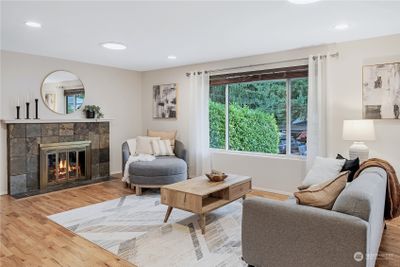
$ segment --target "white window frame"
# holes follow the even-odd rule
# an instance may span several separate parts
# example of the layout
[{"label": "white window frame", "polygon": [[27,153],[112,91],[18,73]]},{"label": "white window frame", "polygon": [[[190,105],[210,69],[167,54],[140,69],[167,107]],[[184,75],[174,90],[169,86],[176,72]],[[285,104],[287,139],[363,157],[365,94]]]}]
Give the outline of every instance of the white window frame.
[{"label": "white window frame", "polygon": [[225,148],[222,149],[218,148],[210,148],[210,150],[218,152],[225,152],[234,154],[251,155],[258,155],[262,156],[264,155],[278,157],[280,158],[285,157],[292,158],[305,159],[306,156],[293,154],[291,152],[291,93],[292,95],[291,88],[291,82],[294,80],[308,78],[306,77],[301,77],[297,78],[291,78],[283,79],[267,80],[270,81],[286,81],[286,154],[274,153],[255,152],[247,151],[241,151],[233,150],[229,149],[229,84],[225,84]]}]

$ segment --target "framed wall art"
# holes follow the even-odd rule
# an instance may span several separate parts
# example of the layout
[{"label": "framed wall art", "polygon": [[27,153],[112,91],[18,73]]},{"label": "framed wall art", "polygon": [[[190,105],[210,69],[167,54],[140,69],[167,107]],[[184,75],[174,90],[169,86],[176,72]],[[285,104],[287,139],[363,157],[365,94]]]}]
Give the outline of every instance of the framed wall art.
[{"label": "framed wall art", "polygon": [[400,62],[395,63],[389,63],[370,65],[363,66],[362,74],[363,78],[362,85],[363,94],[362,98],[363,106],[363,119],[399,119],[400,115]]},{"label": "framed wall art", "polygon": [[170,84],[153,85],[153,119],[177,119],[177,86],[175,82]]}]

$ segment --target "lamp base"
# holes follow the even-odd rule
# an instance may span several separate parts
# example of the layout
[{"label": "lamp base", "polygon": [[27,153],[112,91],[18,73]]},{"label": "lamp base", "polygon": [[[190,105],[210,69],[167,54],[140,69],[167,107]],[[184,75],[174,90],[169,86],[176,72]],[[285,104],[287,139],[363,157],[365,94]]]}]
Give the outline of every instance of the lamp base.
[{"label": "lamp base", "polygon": [[349,151],[349,158],[352,159],[352,160],[357,158],[358,157],[360,161],[360,163],[368,159],[369,157],[369,149],[365,144],[364,142],[355,142],[350,146]]}]

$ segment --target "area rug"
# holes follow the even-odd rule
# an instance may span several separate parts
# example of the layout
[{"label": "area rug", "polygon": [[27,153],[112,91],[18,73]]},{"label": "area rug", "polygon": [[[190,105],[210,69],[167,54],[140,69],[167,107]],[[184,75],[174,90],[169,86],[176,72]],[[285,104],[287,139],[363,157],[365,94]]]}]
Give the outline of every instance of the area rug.
[{"label": "area rug", "polygon": [[241,226],[242,202],[239,200],[209,213],[206,218],[206,233],[202,236],[197,215],[176,209],[173,210],[168,222],[164,224],[163,221],[167,207],[161,204],[159,194],[138,196],[132,195],[48,216],[49,219],[66,228],[78,235],[94,243],[139,267],[174,266],[247,266],[241,259]]}]

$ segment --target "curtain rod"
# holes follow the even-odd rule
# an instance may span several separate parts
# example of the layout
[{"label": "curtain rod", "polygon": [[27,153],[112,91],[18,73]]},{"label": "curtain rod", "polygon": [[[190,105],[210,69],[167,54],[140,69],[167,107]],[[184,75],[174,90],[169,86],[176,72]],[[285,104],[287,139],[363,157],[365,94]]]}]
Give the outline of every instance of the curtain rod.
[{"label": "curtain rod", "polygon": [[[275,64],[282,63],[297,61],[302,60],[308,60],[308,57],[303,57],[305,58],[301,58],[286,60],[279,61],[264,63],[256,64],[241,66],[226,68],[210,70],[205,70],[204,73],[208,73],[221,72],[231,70],[249,68],[262,66]],[[339,56],[339,52],[334,52],[336,53],[329,54],[330,57],[337,57]],[[328,56],[328,54],[323,54],[324,55],[319,55],[320,58],[325,58]],[[195,74],[200,74],[203,72],[201,71],[197,71],[192,73]],[[187,71],[186,76],[189,77],[193,74],[189,72],[188,73]],[[319,57],[317,56],[313,56],[313,60],[315,60]]]}]

